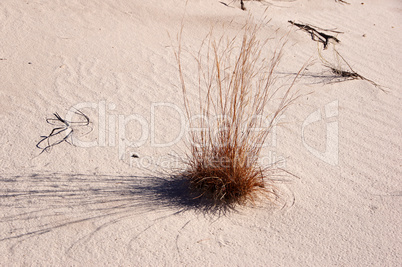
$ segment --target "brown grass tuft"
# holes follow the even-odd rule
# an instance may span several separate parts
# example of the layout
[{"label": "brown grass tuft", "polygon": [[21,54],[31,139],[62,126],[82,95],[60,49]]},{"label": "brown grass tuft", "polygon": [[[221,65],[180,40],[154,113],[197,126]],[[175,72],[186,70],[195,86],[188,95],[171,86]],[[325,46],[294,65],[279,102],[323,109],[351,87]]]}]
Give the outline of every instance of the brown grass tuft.
[{"label": "brown grass tuft", "polygon": [[[211,201],[216,206],[232,207],[236,204],[254,203],[260,196],[264,196],[273,201],[277,198],[277,190],[270,175],[273,171],[273,166],[260,166],[258,160],[262,147],[268,135],[274,126],[275,121],[297,97],[291,94],[291,89],[296,79],[286,88],[275,86],[274,71],[280,60],[283,46],[272,53],[268,59],[262,55],[267,49],[266,41],[262,41],[257,38],[258,26],[247,24],[242,37],[230,40],[214,39],[211,34],[207,37],[196,58],[198,69],[198,101],[190,102],[190,92],[187,88],[181,57],[181,40],[176,55],[178,64],[182,90],[189,126],[198,129],[190,132],[191,143],[187,161],[187,168],[181,175],[188,180],[190,189],[194,194],[196,198],[201,198]],[[198,110],[191,109],[195,102]]]}]

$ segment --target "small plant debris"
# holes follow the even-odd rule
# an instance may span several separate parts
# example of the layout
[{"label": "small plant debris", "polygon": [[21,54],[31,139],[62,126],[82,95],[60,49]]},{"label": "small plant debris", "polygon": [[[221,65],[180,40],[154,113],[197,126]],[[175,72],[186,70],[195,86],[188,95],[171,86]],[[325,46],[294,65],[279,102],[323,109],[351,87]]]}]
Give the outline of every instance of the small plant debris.
[{"label": "small plant debris", "polygon": [[[244,11],[248,10],[247,9],[244,2],[249,1],[255,1],[263,3],[266,1],[263,0],[240,0],[240,9]],[[233,0],[228,3],[222,2],[224,1],[220,1],[218,2],[228,7],[232,8],[236,8],[238,7],[236,3],[236,7],[231,5],[236,1],[234,0]],[[266,4],[270,5],[272,4],[268,3]]]},{"label": "small plant debris", "polygon": [[332,40],[337,43],[341,42],[337,38],[331,35],[327,34],[323,32],[319,32],[317,29],[324,31],[335,33],[342,33],[342,32],[331,30],[325,29],[321,29],[320,28],[312,26],[313,25],[303,24],[297,23],[290,20],[288,22],[307,32],[311,35],[312,40],[317,41],[322,43],[324,47],[324,49],[326,49],[330,40]]},{"label": "small plant debris", "polygon": [[220,3],[228,7],[230,7],[227,3],[220,1],[219,0]]},{"label": "small plant debris", "polygon": [[50,133],[49,135],[40,137],[42,138],[36,145],[37,148],[42,149],[41,154],[45,151],[49,152],[52,147],[61,143],[65,141],[70,144],[72,144],[68,140],[69,137],[71,137],[74,131],[74,126],[89,126],[90,122],[89,118],[82,112],[79,110],[73,112],[78,115],[82,118],[82,121],[68,121],[62,118],[57,112],[53,114],[55,118],[47,118],[46,121],[49,124],[56,126]]},{"label": "small plant debris", "polygon": [[334,1],[338,3],[350,5],[351,4],[343,0],[336,0]]},{"label": "small plant debris", "polygon": [[346,81],[349,80],[364,80],[370,82],[370,83],[384,92],[388,92],[381,86],[370,79],[368,79],[354,71],[348,62],[340,55],[338,51],[334,50],[338,58],[340,58],[347,66],[349,70],[346,70],[340,67],[337,67],[325,60],[321,57],[324,62],[324,66],[330,69],[331,73],[334,75],[331,79],[333,83]]},{"label": "small plant debris", "polygon": [[246,10],[243,0],[241,0],[241,8],[242,10]]}]

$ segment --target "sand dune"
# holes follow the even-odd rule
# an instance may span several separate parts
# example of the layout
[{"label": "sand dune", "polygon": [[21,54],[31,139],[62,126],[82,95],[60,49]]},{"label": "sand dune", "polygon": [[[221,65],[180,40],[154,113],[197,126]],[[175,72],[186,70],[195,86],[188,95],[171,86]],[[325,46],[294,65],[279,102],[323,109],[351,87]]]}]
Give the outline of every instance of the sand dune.
[{"label": "sand dune", "polygon": [[[402,41],[401,28],[402,5],[400,1],[349,1],[350,5],[328,1],[245,1],[246,11],[241,10],[238,1],[197,0],[181,1],[96,0],[84,1],[26,1],[4,0],[0,2],[0,144],[2,157],[0,163],[0,261],[2,266],[107,266],[174,266],[399,266],[401,262],[401,157],[402,153],[401,84]],[[183,24],[182,41],[184,72],[191,89],[189,93],[192,105],[198,105],[197,70],[191,62],[209,31],[218,37],[233,38],[249,20],[262,26],[258,38],[268,39],[267,54],[285,41],[284,54],[276,73],[279,84],[286,84],[305,63],[311,63],[294,88],[302,95],[286,112],[270,146],[263,150],[263,159],[266,164],[280,161],[284,169],[294,175],[285,175],[278,184],[282,196],[277,206],[262,202],[256,207],[239,207],[237,211],[220,214],[204,212],[184,200],[181,181],[170,180],[168,174],[183,167],[181,160],[187,152],[183,121],[184,107],[175,54],[178,48],[177,36]],[[83,118],[73,112],[81,109],[90,119],[91,125],[75,124],[73,133],[74,145],[63,142],[42,153],[35,145],[54,128],[45,120],[56,112],[62,117],[81,123]],[[325,49],[307,33],[290,24],[289,20],[314,26],[321,31],[332,29],[343,33],[331,33],[341,41]],[[341,82],[323,64],[320,55],[335,67],[348,68],[346,61],[355,72],[379,85],[375,86],[367,80],[352,80]],[[336,56],[336,49],[345,61]]]}]

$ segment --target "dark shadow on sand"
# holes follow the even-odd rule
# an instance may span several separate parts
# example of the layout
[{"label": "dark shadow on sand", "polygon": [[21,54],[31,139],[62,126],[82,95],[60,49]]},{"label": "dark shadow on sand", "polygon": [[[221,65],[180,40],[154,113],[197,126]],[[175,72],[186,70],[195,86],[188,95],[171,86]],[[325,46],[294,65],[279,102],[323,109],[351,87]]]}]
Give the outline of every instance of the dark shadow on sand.
[{"label": "dark shadow on sand", "polygon": [[[162,178],[157,177],[76,174],[47,173],[45,174],[37,174],[10,176],[0,175],[0,225],[3,229],[0,236],[0,241],[13,240],[19,240],[47,233],[60,228],[87,221],[102,220],[108,222],[113,222],[133,216],[139,216],[144,213],[166,211],[173,214],[189,211],[215,216],[219,216],[231,209],[224,206],[219,207],[191,195],[188,189],[187,181],[183,178],[177,177]],[[20,227],[20,225],[28,225],[28,227]]]}]

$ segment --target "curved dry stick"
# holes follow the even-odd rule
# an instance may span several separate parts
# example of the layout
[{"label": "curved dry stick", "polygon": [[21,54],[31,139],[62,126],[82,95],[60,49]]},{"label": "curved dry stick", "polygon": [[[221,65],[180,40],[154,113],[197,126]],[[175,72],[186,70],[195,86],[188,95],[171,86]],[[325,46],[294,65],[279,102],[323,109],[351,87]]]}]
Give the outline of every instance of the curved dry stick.
[{"label": "curved dry stick", "polygon": [[[84,118],[84,121],[68,121],[62,118],[57,112],[53,114],[55,118],[47,118],[46,121],[49,124],[54,125],[60,127],[53,128],[49,135],[40,137],[42,138],[36,145],[37,148],[42,149],[41,154],[45,151],[49,151],[52,147],[61,143],[65,141],[71,144],[68,139],[74,131],[72,127],[73,125],[82,126],[89,126],[90,122],[89,118],[82,112],[79,109],[74,112]],[[54,138],[66,131],[69,131],[64,137],[53,142],[50,141],[51,138]],[[40,145],[44,142],[47,142],[47,145],[43,147]]]}]

